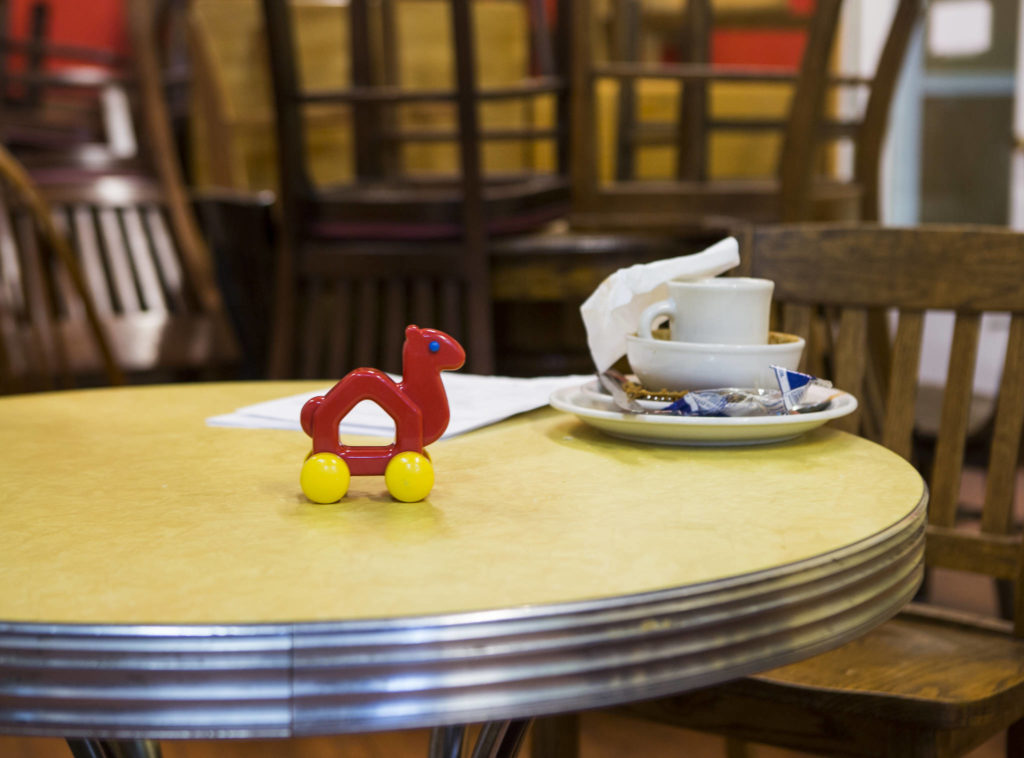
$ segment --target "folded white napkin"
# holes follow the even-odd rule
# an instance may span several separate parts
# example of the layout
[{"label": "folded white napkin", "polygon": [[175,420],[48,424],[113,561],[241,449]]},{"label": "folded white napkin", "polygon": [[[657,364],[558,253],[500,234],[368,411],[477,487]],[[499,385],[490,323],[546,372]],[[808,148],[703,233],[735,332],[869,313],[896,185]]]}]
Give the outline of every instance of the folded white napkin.
[{"label": "folded white napkin", "polygon": [[[473,375],[460,372],[443,372],[441,376],[448,396],[450,411],[450,422],[444,436],[446,438],[488,425],[517,414],[546,405],[552,392],[565,386],[578,386],[591,377],[577,376],[518,378]],[[210,426],[301,430],[299,419],[302,406],[311,396],[323,394],[330,388],[324,387],[319,390],[272,400],[241,408],[231,413],[208,418],[206,423]],[[394,423],[380,407],[371,401],[362,401],[341,422],[340,431],[344,434],[375,436],[394,436]]]},{"label": "folded white napkin", "polygon": [[665,282],[674,279],[695,279],[715,276],[739,265],[739,252],[737,239],[729,237],[698,253],[644,264],[637,264],[614,273],[604,280],[580,308],[587,335],[588,345],[597,370],[605,371],[626,352],[626,336],[635,333],[641,312],[648,306],[669,296]]}]

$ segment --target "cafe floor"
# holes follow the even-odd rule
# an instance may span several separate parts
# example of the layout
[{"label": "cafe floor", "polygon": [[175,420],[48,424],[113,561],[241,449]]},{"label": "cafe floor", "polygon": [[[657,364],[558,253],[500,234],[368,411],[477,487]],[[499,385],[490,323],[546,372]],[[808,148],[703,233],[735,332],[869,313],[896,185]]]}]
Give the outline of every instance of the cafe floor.
[{"label": "cafe floor", "polygon": [[[428,732],[421,730],[409,732],[273,741],[163,742],[163,758],[411,758],[426,755]],[[726,758],[725,742],[717,737],[633,720],[602,712],[584,714],[581,721],[581,758],[673,758],[682,755],[692,758]],[[994,586],[983,577],[969,577],[950,572],[935,571],[932,577],[933,599],[941,604],[974,612],[993,614],[996,604]],[[70,752],[62,741],[54,739],[29,739],[0,737],[0,758],[70,758]],[[984,483],[981,471],[966,470],[963,479],[962,502],[980,503],[984,494]],[[759,745],[750,745],[747,758],[799,758],[808,755]],[[998,758],[1005,755],[1002,734],[969,753],[968,758]],[[1024,476],[1018,475],[1018,511],[1024,510]]]},{"label": "cafe floor", "polygon": [[[428,735],[425,730],[377,735],[298,739],[288,741],[163,743],[163,758],[421,758],[426,755]],[[725,744],[721,738],[632,720],[603,713],[583,715],[581,727],[581,758],[674,758],[685,755],[689,758],[727,758]],[[5,758],[70,758],[70,752],[62,741],[50,739],[21,739],[0,737],[0,757]],[[809,755],[760,745],[749,745],[747,758],[802,758]],[[967,758],[999,758],[1005,754],[1001,735],[971,752]],[[527,747],[521,754],[528,758],[529,752]]]}]

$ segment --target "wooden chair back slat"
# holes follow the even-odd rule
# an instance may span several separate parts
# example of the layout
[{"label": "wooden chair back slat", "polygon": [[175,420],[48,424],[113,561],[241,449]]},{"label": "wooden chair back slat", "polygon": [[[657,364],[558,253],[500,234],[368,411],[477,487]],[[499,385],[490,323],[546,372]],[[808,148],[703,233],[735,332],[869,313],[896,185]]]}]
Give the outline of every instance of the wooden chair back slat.
[{"label": "wooden chair back slat", "polygon": [[[53,386],[49,364],[41,346],[37,344],[32,323],[32,304],[31,293],[39,289],[34,283],[16,232],[16,222],[4,203],[0,208],[0,239],[11,254],[2,271],[7,294],[4,304],[6,327],[3,337],[7,344],[5,362],[8,368],[4,384],[0,389],[3,393],[22,392],[37,389],[49,389]],[[41,387],[40,378],[45,382]]]},{"label": "wooden chair back slat", "polygon": [[32,220],[20,213],[13,218],[13,230],[21,256],[22,275],[25,286],[27,311],[27,345],[29,366],[36,367],[34,379],[38,389],[53,389],[61,385],[67,386],[69,381],[65,354],[59,349],[51,291],[48,285],[47,267],[35,237]]},{"label": "wooden chair back slat", "polygon": [[158,207],[146,207],[143,212],[146,228],[153,243],[153,251],[162,281],[167,289],[171,308],[175,313],[184,314],[196,311],[195,307],[190,303],[191,299],[182,267],[177,256],[172,236],[166,220]]},{"label": "wooden chair back slat", "polygon": [[[67,269],[62,266],[58,266],[55,272],[55,281],[60,304],[59,308],[68,322],[80,323],[85,321],[86,317],[84,305],[79,297],[71,276]],[[56,208],[51,215],[53,223],[59,234],[66,239],[70,239],[70,229],[68,223],[67,215]]]},{"label": "wooden chair back slat", "polygon": [[[616,0],[615,48],[617,56],[623,60],[632,60],[637,57],[639,37],[641,8],[638,0]],[[635,130],[636,118],[636,87],[633,79],[622,79],[619,84],[616,127],[618,134],[630,134]],[[626,181],[634,178],[635,164],[635,150],[629,140],[621,139],[616,142],[616,180]]]},{"label": "wooden chair back slat", "polygon": [[980,328],[980,315],[976,313],[958,313],[955,324],[942,406],[940,425],[931,480],[929,523],[952,528],[955,522],[971,401],[974,371]]},{"label": "wooden chair back slat", "polygon": [[[356,290],[356,311],[357,317],[354,323],[355,328],[354,361],[352,368],[364,366],[374,366],[376,354],[377,337],[379,326],[378,317],[378,280],[366,278],[358,282]],[[394,368],[379,366],[378,368]]]},{"label": "wooden chair back slat", "polygon": [[352,346],[352,315],[350,309],[352,301],[352,283],[346,279],[334,283],[332,290],[332,297],[327,313],[331,319],[331,328],[329,336],[327,376],[334,377],[341,376],[352,367],[349,362]]},{"label": "wooden chair back slat", "polygon": [[[1013,617],[1014,621],[1013,634],[1017,637],[1024,637],[1024,592],[1015,592],[1013,610]],[[1024,586],[1024,561],[1020,561],[1017,573],[1014,578],[1016,587]]]},{"label": "wooden chair back slat", "polygon": [[[352,117],[356,176],[361,179],[380,179],[384,173],[385,158],[381,151],[378,141],[381,130],[381,110],[378,103],[357,100],[352,106]],[[380,82],[375,81],[375,67],[371,51],[372,40],[367,0],[351,0],[348,5],[349,11],[349,49],[351,64],[351,83],[354,88],[369,88]]]},{"label": "wooden chair back slat", "polygon": [[332,316],[331,308],[335,300],[332,292],[324,285],[317,285],[308,293],[309,306],[305,313],[305,318],[302,330],[303,339],[302,362],[302,371],[304,376],[313,377],[320,376],[324,370],[320,363],[321,347],[329,337],[331,329],[336,322]]},{"label": "wooden chair back slat", "polygon": [[783,311],[782,330],[786,333],[794,334],[808,340],[811,335],[811,327],[812,311],[810,307],[803,305],[783,304]]},{"label": "wooden chair back slat", "polygon": [[322,336],[320,329],[323,323],[321,316],[324,311],[323,301],[325,296],[319,292],[310,292],[306,298],[307,306],[301,315],[301,320],[298,325],[299,343],[299,349],[296,358],[297,370],[301,370],[304,376],[313,377],[320,376],[320,370],[316,363],[317,350]]},{"label": "wooden chair back slat", "polygon": [[835,40],[842,0],[818,0],[807,35],[798,84],[792,98],[779,161],[780,201],[780,221],[797,221],[811,219],[811,187],[816,166],[814,160],[818,146],[817,124],[823,113],[829,72],[828,63]]},{"label": "wooden chair back slat", "polygon": [[919,309],[905,309],[898,312],[898,322],[892,348],[888,390],[884,405],[885,409],[881,441],[883,445],[909,460],[912,452],[915,412],[915,401],[924,325],[924,312]]},{"label": "wooden chair back slat", "polygon": [[981,530],[986,533],[1005,534],[1013,530],[1013,503],[1020,450],[1021,430],[1024,425],[1024,392],[1014,391],[1008,388],[1024,387],[1024,315],[1014,315],[1011,319],[1001,385],[1008,389],[1000,393],[997,401],[989,464],[987,472],[985,498],[981,524]]},{"label": "wooden chair back slat", "polygon": [[158,313],[166,313],[168,308],[157,270],[155,256],[145,232],[139,210],[130,207],[122,210],[119,214],[124,227],[124,238],[131,261],[137,275],[142,301],[146,310]]},{"label": "wooden chair back slat", "polygon": [[880,441],[883,435],[884,420],[876,410],[885,407],[885,399],[888,395],[888,386],[892,362],[888,315],[885,308],[871,308],[868,319],[867,369],[865,394],[868,401],[866,405],[865,423],[872,428],[871,440]]},{"label": "wooden chair back slat", "polygon": [[134,276],[116,210],[108,207],[98,209],[97,214],[99,236],[112,279],[114,294],[119,305],[119,311],[123,313],[140,313],[142,309]]},{"label": "wooden chair back slat", "polygon": [[819,376],[823,374],[822,367],[815,362],[820,351],[816,348],[815,323],[815,312],[810,306],[784,303],[779,306],[782,314],[782,331],[802,337],[805,341],[805,347],[798,366],[799,370]]},{"label": "wooden chair back slat", "polygon": [[440,281],[440,311],[439,316],[443,331],[456,335],[464,333],[468,326],[462,311],[463,285],[458,281],[450,279]]},{"label": "wooden chair back slat", "polygon": [[435,319],[436,305],[434,297],[434,289],[432,281],[420,278],[415,278],[412,283],[411,304],[412,323],[417,325],[433,323]]},{"label": "wooden chair back slat", "polygon": [[409,316],[409,297],[403,279],[390,279],[384,283],[382,332],[381,336],[382,358],[382,365],[393,366],[401,366],[405,327],[412,322]]},{"label": "wooden chair back slat", "polygon": [[[688,145],[691,149],[680,149],[676,151],[676,174],[677,178],[701,181],[707,179],[707,138],[709,110],[708,105],[708,83],[699,81],[690,81],[683,84],[680,100],[678,145]],[[685,52],[685,59],[692,62],[706,64],[710,59],[710,47],[712,24],[712,14],[709,0],[690,0],[686,8],[683,29],[682,48]],[[632,153],[634,147],[629,143],[628,148]],[[636,23],[639,28],[639,18]]]},{"label": "wooden chair back slat", "polygon": [[[835,343],[835,381],[838,387],[863,387],[866,365],[865,347],[867,332],[867,309],[847,307],[841,310],[838,328],[838,336]],[[855,413],[838,420],[835,426],[846,431],[857,432],[862,411],[858,409]]]},{"label": "wooden chair back slat", "polygon": [[0,281],[9,305],[8,313],[19,312],[25,308],[25,303],[23,291],[21,267],[18,258],[18,251],[10,221],[5,207],[0,207]]},{"label": "wooden chair back slat", "polygon": [[78,205],[73,208],[73,226],[77,248],[84,275],[98,311],[102,314],[111,314],[114,310],[109,288],[107,284],[104,265],[101,258],[99,241],[94,224],[92,211],[88,206]]}]

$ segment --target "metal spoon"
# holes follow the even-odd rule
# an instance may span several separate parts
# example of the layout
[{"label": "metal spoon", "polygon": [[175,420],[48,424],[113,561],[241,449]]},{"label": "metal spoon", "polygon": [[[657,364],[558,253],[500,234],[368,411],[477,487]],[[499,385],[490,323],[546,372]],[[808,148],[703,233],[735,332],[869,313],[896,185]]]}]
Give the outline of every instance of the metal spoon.
[{"label": "metal spoon", "polygon": [[622,410],[631,413],[646,413],[647,411],[640,403],[633,399],[624,391],[623,386],[625,379],[619,372],[612,370],[598,372],[597,376],[599,383],[611,396],[615,404]]},{"label": "metal spoon", "polygon": [[832,402],[830,398],[826,399],[817,403],[799,404],[793,407],[792,412],[802,414],[823,411],[829,408]]}]

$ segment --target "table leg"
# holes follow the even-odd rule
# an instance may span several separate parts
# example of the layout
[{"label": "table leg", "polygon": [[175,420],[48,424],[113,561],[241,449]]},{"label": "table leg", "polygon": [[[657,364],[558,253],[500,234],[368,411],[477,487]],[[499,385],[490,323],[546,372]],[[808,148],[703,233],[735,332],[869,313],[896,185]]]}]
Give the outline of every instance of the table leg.
[{"label": "table leg", "polygon": [[[507,721],[487,722],[482,728],[472,752],[472,758],[513,758],[517,755],[530,722],[528,719]],[[461,758],[465,731],[463,726],[438,727],[432,731],[429,750],[429,758]]]},{"label": "table leg", "polygon": [[115,740],[93,739],[67,739],[66,741],[74,758],[161,758],[159,743],[155,741],[143,740]]},{"label": "table leg", "polygon": [[473,758],[514,758],[518,752],[530,723],[528,719],[516,720],[486,723],[483,727],[472,754]]},{"label": "table leg", "polygon": [[[489,722],[484,725],[473,749],[472,758],[513,758],[517,755],[530,722],[526,720]],[[145,740],[121,741],[90,739],[67,739],[73,758],[162,758],[158,742]],[[465,729],[461,726],[451,726],[433,729],[429,747],[429,758],[461,758]]]},{"label": "table leg", "polygon": [[462,752],[462,745],[465,734],[465,726],[446,726],[434,728],[431,733],[428,756],[432,758],[461,758]]}]

